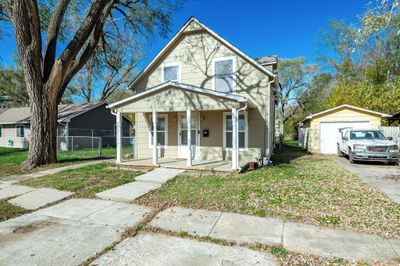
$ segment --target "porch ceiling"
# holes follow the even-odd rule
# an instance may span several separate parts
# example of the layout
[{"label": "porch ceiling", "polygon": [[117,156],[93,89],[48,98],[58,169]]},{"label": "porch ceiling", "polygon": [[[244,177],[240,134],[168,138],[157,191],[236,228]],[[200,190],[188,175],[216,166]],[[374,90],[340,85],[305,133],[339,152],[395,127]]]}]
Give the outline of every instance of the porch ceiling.
[{"label": "porch ceiling", "polygon": [[123,113],[140,112],[149,112],[154,111],[161,112],[193,110],[228,110],[234,108],[239,108],[246,104],[250,107],[255,107],[246,97],[236,95],[223,93],[212,90],[202,88],[184,84],[169,81],[155,87],[110,105],[113,110]]}]

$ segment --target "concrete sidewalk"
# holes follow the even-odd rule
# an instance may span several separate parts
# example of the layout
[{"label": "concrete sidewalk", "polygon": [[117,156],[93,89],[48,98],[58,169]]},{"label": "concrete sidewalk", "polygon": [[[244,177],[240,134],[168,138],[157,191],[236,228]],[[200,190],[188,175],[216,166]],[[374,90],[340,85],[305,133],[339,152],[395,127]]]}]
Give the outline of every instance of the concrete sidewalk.
[{"label": "concrete sidewalk", "polygon": [[6,184],[10,184],[22,181],[28,179],[33,178],[37,178],[43,176],[55,174],[63,171],[81,168],[82,167],[93,165],[105,162],[114,162],[114,159],[105,159],[103,160],[96,160],[83,163],[81,163],[73,164],[56,168],[48,169],[36,172],[20,175],[14,175],[1,178],[0,183]]},{"label": "concrete sidewalk", "polygon": [[185,171],[177,169],[158,168],[137,177],[136,177],[134,182],[128,183],[96,194],[96,197],[103,199],[124,202],[130,202],[148,193],[153,190],[160,188],[164,183],[173,178],[177,175],[182,173]]},{"label": "concrete sidewalk", "polygon": [[195,210],[178,207],[172,207],[158,214],[150,223],[151,226],[174,232],[185,231],[191,235],[203,237],[208,236],[212,238],[251,244],[280,245],[291,251],[307,253],[325,257],[338,257],[351,260],[367,261],[367,262],[391,260],[400,257],[400,239],[395,239],[387,240],[377,236],[361,233],[344,231],[304,224],[289,222],[284,222],[278,219],[263,218],[246,215],[200,210]]},{"label": "concrete sidewalk", "polygon": [[278,265],[277,261],[272,255],[265,252],[254,251],[248,248],[235,246],[226,246],[175,237],[150,233],[139,233],[137,236],[124,240],[113,249],[102,256],[90,265],[188,265],[192,266],[215,265]]},{"label": "concrete sidewalk", "polygon": [[121,239],[121,235],[126,228],[131,227],[139,223],[151,210],[150,208],[136,205],[101,200],[85,199],[72,199],[50,207],[0,223],[0,265],[79,265],[90,257],[95,255]]}]

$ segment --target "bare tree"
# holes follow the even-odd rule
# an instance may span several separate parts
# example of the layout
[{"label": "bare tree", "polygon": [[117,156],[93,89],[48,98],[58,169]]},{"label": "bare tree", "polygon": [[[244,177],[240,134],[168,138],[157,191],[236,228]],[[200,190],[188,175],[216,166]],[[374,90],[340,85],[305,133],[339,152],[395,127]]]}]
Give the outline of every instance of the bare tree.
[{"label": "bare tree", "polygon": [[284,140],[284,125],[302,106],[303,98],[308,89],[308,83],[310,80],[311,76],[318,68],[314,65],[307,65],[304,58],[296,58],[283,60],[279,63],[279,81],[280,81],[276,96],[278,104],[278,111],[280,126],[280,144],[282,144]]},{"label": "bare tree", "polygon": [[[104,0],[80,1],[79,5],[70,0],[59,0],[54,6],[52,1],[44,1],[40,4],[46,6],[50,12],[40,12],[37,0],[1,0],[0,5],[0,22],[12,22],[17,46],[22,62],[24,75],[31,111],[31,137],[28,158],[25,162],[25,167],[29,169],[45,164],[57,162],[56,147],[58,105],[70,81],[92,56],[100,42],[105,47],[119,39],[127,32],[152,32],[156,27],[164,33],[168,27],[173,6],[165,1],[137,0]],[[66,19],[66,13],[71,6],[78,6],[80,14],[85,14],[74,34],[66,41],[63,49],[60,53],[57,50],[61,37],[63,23]],[[41,33],[45,32],[45,36]]]}]

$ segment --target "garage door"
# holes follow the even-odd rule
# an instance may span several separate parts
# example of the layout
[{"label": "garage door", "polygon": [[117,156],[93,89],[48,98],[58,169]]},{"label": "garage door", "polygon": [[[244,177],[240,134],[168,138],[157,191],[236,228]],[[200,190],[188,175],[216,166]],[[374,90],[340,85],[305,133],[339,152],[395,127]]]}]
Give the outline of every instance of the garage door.
[{"label": "garage door", "polygon": [[370,128],[370,121],[359,121],[355,122],[320,122],[320,152],[324,154],[337,154],[337,141],[339,137],[339,129],[347,127],[367,129]]}]

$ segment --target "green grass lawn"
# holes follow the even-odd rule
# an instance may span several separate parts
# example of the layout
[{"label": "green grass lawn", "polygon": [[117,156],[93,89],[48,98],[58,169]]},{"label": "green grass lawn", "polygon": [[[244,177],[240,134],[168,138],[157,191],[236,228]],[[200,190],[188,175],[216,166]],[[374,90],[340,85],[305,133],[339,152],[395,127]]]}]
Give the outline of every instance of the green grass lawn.
[{"label": "green grass lawn", "polygon": [[75,192],[74,197],[94,198],[96,193],[133,181],[136,176],[137,176],[143,173],[139,171],[132,171],[112,169],[110,168],[114,164],[106,163],[101,163],[95,165],[64,171],[57,174],[40,177],[23,181],[20,184],[38,188],[43,187]]},{"label": "green grass lawn", "polygon": [[[25,161],[27,157],[27,149],[14,148],[10,148],[0,147],[0,179],[5,176],[23,174],[27,173],[29,171],[24,170],[21,165],[23,161]],[[36,169],[33,171],[39,171],[45,169],[59,167],[67,165],[91,160],[98,159],[100,154],[98,150],[90,150],[70,151],[62,151],[58,153],[58,157],[59,163],[47,165]],[[115,156],[116,152],[116,148],[103,148],[100,155],[104,158],[111,158]],[[130,147],[125,147],[123,150],[124,153],[129,153],[133,149]]]},{"label": "green grass lawn", "polygon": [[0,200],[0,222],[14,217],[19,216],[28,212],[30,212],[29,211],[19,207],[12,205],[5,200]]},{"label": "green grass lawn", "polygon": [[359,178],[343,169],[329,157],[310,155],[295,146],[285,146],[283,151],[272,158],[274,165],[244,174],[234,174],[227,176],[205,175],[201,176],[189,175],[182,175],[172,180],[158,190],[139,199],[138,203],[150,205],[156,205],[167,203],[186,207],[235,212],[266,217],[277,217],[289,221],[294,221],[376,234],[387,237],[400,237],[400,205],[393,202],[383,194],[370,187]]}]

